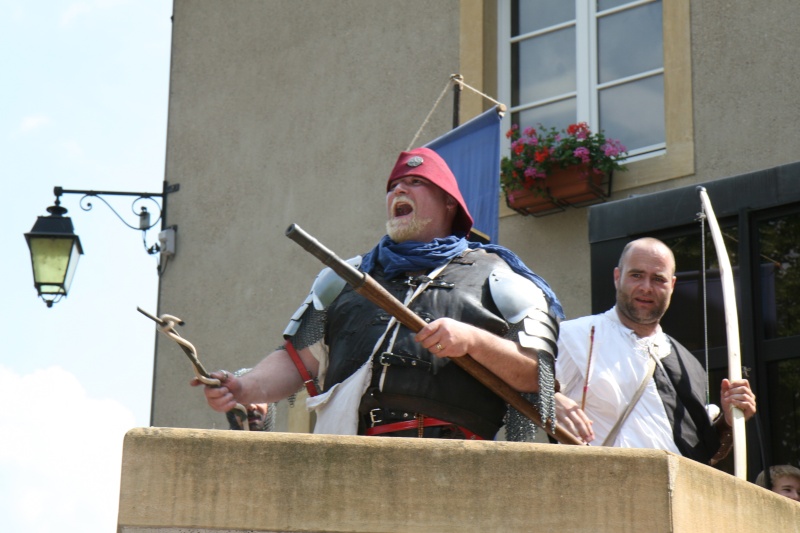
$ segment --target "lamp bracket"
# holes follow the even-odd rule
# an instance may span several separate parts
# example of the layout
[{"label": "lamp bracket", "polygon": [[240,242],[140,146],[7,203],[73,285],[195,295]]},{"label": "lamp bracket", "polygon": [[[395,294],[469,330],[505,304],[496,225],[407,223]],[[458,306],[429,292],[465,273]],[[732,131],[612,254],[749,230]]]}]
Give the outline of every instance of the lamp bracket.
[{"label": "lamp bracket", "polygon": [[[146,231],[153,228],[164,218],[166,194],[179,191],[180,185],[164,183],[163,191],[159,193],[151,192],[105,191],[68,189],[58,186],[54,187],[54,194],[56,198],[56,205],[60,205],[59,198],[65,194],[79,194],[83,195],[79,202],[81,209],[85,211],[93,210],[93,205],[89,199],[93,197],[97,198],[107,205],[110,210],[128,227],[132,229]],[[127,222],[120,214],[103,196],[122,196],[135,197],[131,204],[131,210],[135,216],[139,217],[139,223],[135,226]],[[150,217],[144,202],[151,202],[157,210],[158,215],[153,223],[149,223]],[[161,202],[157,201],[155,197],[161,198]]]}]

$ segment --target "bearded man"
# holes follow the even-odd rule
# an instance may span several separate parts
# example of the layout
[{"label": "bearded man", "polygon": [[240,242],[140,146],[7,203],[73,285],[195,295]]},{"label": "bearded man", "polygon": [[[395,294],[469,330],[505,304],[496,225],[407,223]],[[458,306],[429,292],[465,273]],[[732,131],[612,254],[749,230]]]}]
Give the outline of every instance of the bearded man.
[{"label": "bearded man", "polygon": [[[561,306],[547,283],[527,268],[511,251],[496,245],[483,245],[466,240],[473,223],[454,176],[443,159],[431,149],[419,148],[400,155],[387,182],[387,234],[370,252],[347,261],[373,278],[429,324],[415,334],[353,290],[328,268],[320,272],[309,296],[294,315],[283,335],[288,343],[265,358],[246,375],[213,374],[223,382],[219,388],[204,388],[210,407],[224,413],[238,403],[276,402],[296,392],[304,384],[300,374],[306,371],[318,382],[323,392],[308,399],[307,407],[317,413],[315,433],[448,438],[493,439],[505,422],[509,439],[531,440],[533,428],[515,412],[508,414],[505,402],[450,360],[468,354],[521,393],[536,394],[543,420],[555,420],[553,368]],[[292,362],[293,347],[301,363]]]},{"label": "bearded man", "polygon": [[562,389],[556,396],[558,423],[590,444],[621,447],[664,449],[707,464],[716,464],[729,453],[731,446],[732,405],[742,410],[747,420],[756,412],[755,398],[747,380],[721,381],[722,416],[716,406],[705,406],[705,370],[688,350],[662,331],[660,321],[669,306],[676,280],[674,254],[663,242],[652,238],[642,238],[627,244],[614,271],[616,306],[602,314],[562,322],[556,373]]}]

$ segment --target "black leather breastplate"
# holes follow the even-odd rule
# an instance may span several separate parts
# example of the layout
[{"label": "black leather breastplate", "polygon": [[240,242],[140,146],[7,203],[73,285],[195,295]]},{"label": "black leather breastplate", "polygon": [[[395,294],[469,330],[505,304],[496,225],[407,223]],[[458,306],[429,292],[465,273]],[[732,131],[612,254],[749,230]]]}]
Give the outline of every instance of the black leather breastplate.
[{"label": "black leather breastplate", "polygon": [[[389,351],[395,356],[384,359],[391,364],[386,373],[382,392],[377,392],[377,381],[383,367],[376,358],[374,386],[368,393],[362,406],[365,410],[374,407],[408,410],[429,415],[462,425],[490,439],[501,426],[506,407],[502,400],[449,360],[437,358],[413,340],[414,334],[401,324],[394,346],[388,351],[386,340],[377,353]],[[496,255],[477,250],[453,260],[436,279],[439,283],[432,284],[411,303],[410,308],[427,322],[445,316],[468,323],[502,336],[508,332],[508,326],[493,303],[488,284],[489,273],[496,268],[510,268]],[[329,347],[329,365],[325,382],[327,388],[346,379],[365,362],[372,352],[375,344],[386,329],[390,316],[347,286],[327,310],[326,342]],[[386,281],[381,270],[377,269],[371,274],[374,279],[402,302],[409,288],[407,277]]]}]

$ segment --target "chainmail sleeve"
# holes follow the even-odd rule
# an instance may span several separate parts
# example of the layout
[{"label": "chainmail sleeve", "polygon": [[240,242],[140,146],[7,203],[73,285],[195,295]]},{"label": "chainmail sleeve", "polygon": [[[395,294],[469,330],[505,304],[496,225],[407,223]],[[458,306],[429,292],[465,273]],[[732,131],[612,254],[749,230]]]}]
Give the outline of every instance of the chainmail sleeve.
[{"label": "chainmail sleeve", "polygon": [[[267,412],[265,417],[262,431],[268,432],[274,430],[277,410],[277,403],[273,402],[267,404]],[[243,368],[232,373],[236,377],[240,377],[250,372],[253,368]]]},{"label": "chainmail sleeve", "polygon": [[[303,349],[320,345],[324,339],[327,314],[325,309],[319,310],[312,306],[308,306],[297,321],[294,332],[290,337],[295,349],[299,351]],[[318,391],[322,389],[319,376],[315,376],[313,381]],[[296,393],[287,398],[290,406],[293,407],[296,399]]]},{"label": "chainmail sleeve", "polygon": [[[554,396],[555,390],[555,358],[550,352],[543,350],[538,350],[539,364],[539,393],[520,393],[523,397],[537,407],[544,422],[550,424],[551,430],[555,430],[556,425],[555,404]],[[526,416],[510,405],[505,422],[506,440],[517,442],[534,442],[538,427]],[[520,332],[524,330],[524,326],[522,322],[512,326],[505,338],[518,341]]]},{"label": "chainmail sleeve", "polygon": [[298,351],[313,345],[324,338],[324,334],[327,315],[326,310],[317,310],[311,305],[305,312],[295,334],[292,337],[292,341],[295,347]]}]

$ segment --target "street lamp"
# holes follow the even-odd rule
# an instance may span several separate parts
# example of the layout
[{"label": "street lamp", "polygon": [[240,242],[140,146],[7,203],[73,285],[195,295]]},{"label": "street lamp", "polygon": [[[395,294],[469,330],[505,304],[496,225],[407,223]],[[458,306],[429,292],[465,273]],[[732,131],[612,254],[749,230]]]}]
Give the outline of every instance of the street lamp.
[{"label": "street lamp", "polygon": [[[60,205],[60,197],[64,194],[83,194],[79,204],[84,211],[89,211],[93,207],[88,198],[97,198],[104,202],[126,226],[142,231],[146,251],[150,254],[160,253],[163,263],[175,254],[175,234],[176,226],[165,228],[159,233],[159,242],[148,248],[146,242],[146,232],[161,222],[163,227],[165,217],[167,194],[179,190],[179,185],[168,185],[165,181],[163,191],[159,193],[77,190],[70,190],[59,187],[54,187],[55,204],[47,208],[50,216],[39,216],[31,230],[25,236],[30,252],[35,287],[39,295],[49,308],[68,294],[79,258],[84,252],[79,238],[74,232],[72,221],[66,215],[67,209]],[[126,196],[135,196],[131,206],[135,215],[139,218],[138,227],[129,224],[101,195]],[[156,222],[150,223],[150,213],[146,206],[140,206],[137,214],[136,209],[141,201],[151,201],[159,210]],[[162,204],[158,203],[153,197],[162,197]]]},{"label": "street lamp", "polygon": [[79,237],[74,233],[71,219],[64,216],[68,210],[61,206],[57,196],[55,205],[48,207],[49,216],[39,216],[31,231],[25,235],[30,251],[35,286],[39,295],[45,302],[50,307],[68,293],[75,271],[79,257],[83,252]]}]

